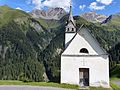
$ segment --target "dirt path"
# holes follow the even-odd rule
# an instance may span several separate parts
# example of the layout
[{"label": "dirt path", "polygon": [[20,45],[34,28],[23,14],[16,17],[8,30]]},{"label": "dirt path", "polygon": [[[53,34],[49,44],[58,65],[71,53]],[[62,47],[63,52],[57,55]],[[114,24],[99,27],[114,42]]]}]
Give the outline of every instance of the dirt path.
[{"label": "dirt path", "polygon": [[16,85],[18,86],[12,85],[1,85],[0,88],[0,90],[69,90],[71,89],[58,88],[54,87],[50,87],[36,86],[20,86]]},{"label": "dirt path", "polygon": [[120,86],[120,80],[113,80],[112,83],[113,83]]}]

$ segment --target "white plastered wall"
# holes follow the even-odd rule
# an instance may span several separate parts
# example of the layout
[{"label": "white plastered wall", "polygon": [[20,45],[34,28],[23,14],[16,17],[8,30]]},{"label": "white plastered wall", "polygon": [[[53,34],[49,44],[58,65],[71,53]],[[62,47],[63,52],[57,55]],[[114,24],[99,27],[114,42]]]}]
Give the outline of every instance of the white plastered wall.
[{"label": "white plastered wall", "polygon": [[[108,56],[98,57],[75,57],[71,58],[70,56],[61,56],[61,83],[75,84],[79,85],[79,68],[89,68],[89,85],[92,86],[96,86],[109,87],[109,63]],[[84,65],[83,62],[83,58],[84,58]]]}]

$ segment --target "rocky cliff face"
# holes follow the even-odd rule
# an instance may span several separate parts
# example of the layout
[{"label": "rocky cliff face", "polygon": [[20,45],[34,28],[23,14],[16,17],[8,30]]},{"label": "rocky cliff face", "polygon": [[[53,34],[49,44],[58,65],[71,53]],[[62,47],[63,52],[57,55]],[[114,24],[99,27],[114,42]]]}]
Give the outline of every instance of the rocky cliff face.
[{"label": "rocky cliff face", "polygon": [[100,22],[104,22],[102,21],[106,20],[107,16],[100,14],[95,13],[97,12],[86,12],[88,13],[84,13],[80,15],[82,17],[88,21],[95,23]]},{"label": "rocky cliff face", "polygon": [[45,11],[46,10],[33,10],[30,14],[32,17],[37,18],[50,19],[60,20],[65,14],[66,16],[66,13],[64,9],[60,8],[51,8]]},{"label": "rocky cliff face", "polygon": [[111,15],[103,21],[102,20],[101,24],[106,24],[112,19],[112,15]]},{"label": "rocky cliff face", "polygon": [[107,19],[106,17],[106,21],[105,19],[101,24],[112,24],[113,26],[113,23],[116,27],[116,25],[120,25],[119,21],[120,23],[120,13],[118,13],[116,14],[110,15]]}]

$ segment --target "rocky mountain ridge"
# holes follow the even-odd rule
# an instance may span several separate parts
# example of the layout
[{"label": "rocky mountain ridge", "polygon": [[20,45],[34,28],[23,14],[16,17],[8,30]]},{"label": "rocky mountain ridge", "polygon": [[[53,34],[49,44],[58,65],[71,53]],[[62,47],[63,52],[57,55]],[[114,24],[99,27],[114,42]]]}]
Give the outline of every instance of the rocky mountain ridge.
[{"label": "rocky mountain ridge", "polygon": [[38,18],[49,19],[47,20],[51,19],[60,20],[65,14],[66,16],[66,11],[64,9],[60,8],[50,8],[47,10],[37,10],[37,9],[32,11],[30,14],[31,16],[35,18]]},{"label": "rocky mountain ridge", "polygon": [[107,18],[107,16],[102,14],[98,14],[95,12],[88,12],[86,13],[81,13],[83,14],[79,15],[88,21],[93,22],[93,23],[100,22],[100,23],[106,20]]}]

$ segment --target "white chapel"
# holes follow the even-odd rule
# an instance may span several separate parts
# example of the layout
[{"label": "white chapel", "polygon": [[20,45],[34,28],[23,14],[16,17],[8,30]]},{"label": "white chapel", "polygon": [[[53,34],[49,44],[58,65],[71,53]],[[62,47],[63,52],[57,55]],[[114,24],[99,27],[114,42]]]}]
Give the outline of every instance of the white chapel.
[{"label": "white chapel", "polygon": [[76,28],[76,25],[72,15],[72,3],[70,6],[70,10],[68,22],[66,26],[65,35],[65,49],[61,56],[61,83],[74,84],[76,84],[80,86],[85,86],[100,87],[98,86],[109,88],[109,58],[107,53],[101,48],[99,43],[98,42],[92,35],[90,32],[90,30],[86,28],[82,28],[78,31]]}]

